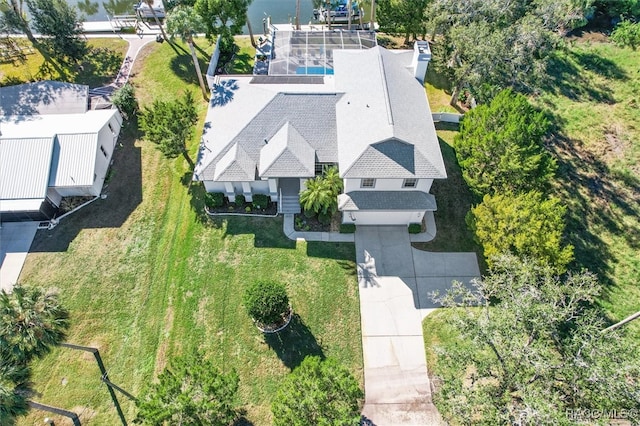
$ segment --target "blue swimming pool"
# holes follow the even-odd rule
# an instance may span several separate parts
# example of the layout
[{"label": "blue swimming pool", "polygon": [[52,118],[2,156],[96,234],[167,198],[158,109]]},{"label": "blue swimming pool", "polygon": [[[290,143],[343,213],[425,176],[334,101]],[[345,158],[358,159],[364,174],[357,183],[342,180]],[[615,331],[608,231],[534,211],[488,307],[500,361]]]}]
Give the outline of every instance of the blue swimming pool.
[{"label": "blue swimming pool", "polygon": [[335,71],[331,68],[329,68],[318,66],[313,67],[298,67],[296,70],[296,74],[301,75],[333,75]]}]

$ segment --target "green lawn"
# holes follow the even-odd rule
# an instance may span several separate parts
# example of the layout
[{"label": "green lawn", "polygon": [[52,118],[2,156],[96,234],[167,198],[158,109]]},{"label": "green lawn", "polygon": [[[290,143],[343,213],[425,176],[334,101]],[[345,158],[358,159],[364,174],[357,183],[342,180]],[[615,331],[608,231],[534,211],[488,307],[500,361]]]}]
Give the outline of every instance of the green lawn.
[{"label": "green lawn", "polygon": [[[118,38],[93,38],[88,40],[89,53],[79,65],[61,65],[45,61],[44,57],[34,48],[33,53],[25,55],[25,61],[4,62],[0,64],[0,84],[13,84],[44,79],[65,81],[82,84],[86,84],[92,87],[96,87],[108,84],[114,79],[122,63],[128,47],[128,42]],[[24,47],[32,47],[26,39],[21,39],[17,42]]]},{"label": "green lawn", "polygon": [[[574,267],[590,269],[598,274],[606,289],[600,303],[614,322],[640,309],[640,288],[636,280],[640,274],[640,141],[640,74],[638,70],[640,51],[619,48],[609,43],[574,43],[569,52],[557,56],[549,80],[549,85],[538,99],[539,104],[552,113],[558,126],[549,146],[559,160],[559,174],[556,189],[568,206],[568,239],[575,247],[576,261]],[[630,326],[640,337],[640,322]]]},{"label": "green lawn", "polygon": [[[58,288],[73,320],[67,341],[99,348],[112,381],[134,395],[160,371],[171,357],[197,348],[223,370],[237,369],[241,379],[239,400],[248,422],[258,425],[270,424],[270,401],[282,378],[308,354],[334,356],[346,365],[362,383],[362,361],[359,308],[353,244],[297,243],[284,238],[281,219],[237,218],[211,220],[202,216],[202,187],[189,185],[190,174],[184,159],[165,160],[151,144],[142,140],[134,129],[128,129],[116,151],[113,176],[107,189],[109,196],[65,219],[53,231],[39,231],[20,278],[22,282]],[[75,411],[95,425],[117,425],[119,420],[104,384],[100,382],[98,369],[90,354],[60,348],[33,366],[35,388],[40,394],[35,400]],[[157,97],[170,98],[186,89],[197,91],[190,58],[177,57],[168,44],[150,44],[142,54],[146,65],[134,67],[134,83],[145,104]],[[286,284],[296,316],[289,329],[278,338],[265,338],[252,324],[241,303],[244,286],[255,280],[277,280]],[[129,422],[135,417],[135,406],[120,395],[121,404]],[[40,424],[46,413],[34,412],[19,424]],[[192,156],[197,150],[198,133],[191,146]],[[199,111],[204,115],[204,102]]]}]

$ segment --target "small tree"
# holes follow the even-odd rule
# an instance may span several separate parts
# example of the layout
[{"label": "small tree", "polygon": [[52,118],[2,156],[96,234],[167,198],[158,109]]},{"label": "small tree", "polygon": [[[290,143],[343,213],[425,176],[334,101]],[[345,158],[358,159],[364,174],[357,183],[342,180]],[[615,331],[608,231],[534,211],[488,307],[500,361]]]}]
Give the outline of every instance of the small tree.
[{"label": "small tree", "polygon": [[509,252],[519,256],[525,256],[542,263],[551,265],[559,271],[564,271],[565,267],[573,258],[573,247],[569,245],[562,246],[562,238],[565,226],[564,221],[565,207],[561,205],[559,200],[555,198],[544,200],[539,192],[531,192],[515,196],[505,195],[485,196],[482,203],[471,209],[467,217],[467,223],[473,232],[478,243],[482,245],[489,265],[492,265],[492,258],[499,254]]},{"label": "small tree", "polygon": [[51,292],[47,293],[38,288],[33,288],[16,285],[11,293],[0,292],[0,356],[5,360],[11,360],[19,364],[25,364],[35,357],[41,357],[50,351],[52,346],[57,345],[65,339],[68,326],[68,312],[60,303],[56,294]]},{"label": "small tree", "polygon": [[617,45],[623,47],[631,47],[634,51],[640,44],[640,22],[634,23],[628,20],[622,20],[616,27],[611,34],[612,41]]},{"label": "small tree", "polygon": [[327,359],[323,361],[318,357],[312,357],[308,356],[284,381],[275,397],[272,406],[272,411],[274,418],[274,425],[278,426],[301,425],[314,425],[339,426],[356,425],[360,424],[360,417],[361,401],[364,395],[357,382],[346,368],[333,359]]},{"label": "small tree", "polygon": [[337,197],[343,189],[343,182],[338,173],[338,169],[334,167],[330,167],[324,171],[323,176],[318,176],[313,179],[306,180],[306,189],[301,192],[300,197],[300,201],[305,211],[310,211],[316,214],[321,214],[327,216],[333,215],[337,210]]},{"label": "small tree", "polygon": [[124,117],[125,119],[130,120],[134,118],[138,110],[138,103],[135,94],[135,89],[130,83],[126,83],[123,87],[115,91],[111,98],[112,103],[117,107]]},{"label": "small tree", "polygon": [[535,111],[526,98],[509,90],[503,90],[487,105],[481,105],[468,112],[461,123],[460,130],[454,140],[457,158],[463,172],[463,176],[472,191],[477,195],[510,192],[523,192],[533,190],[545,191],[556,169],[556,163],[543,146],[543,139],[549,128],[549,124],[542,112]]},{"label": "small tree", "polygon": [[170,364],[158,377],[158,382],[147,387],[136,403],[138,408],[137,423],[156,425],[167,424],[228,426],[235,420],[238,414],[236,407],[236,397],[239,381],[238,375],[234,372],[223,374],[208,360],[203,359],[195,353],[191,356],[174,359]]},{"label": "small tree", "polygon": [[46,38],[42,41],[51,51],[58,58],[65,62],[68,59],[76,63],[86,55],[87,51],[87,43],[82,37],[82,31],[81,20],[75,8],[63,0],[27,0],[27,4],[32,17],[33,28]]},{"label": "small tree", "polygon": [[140,116],[140,125],[148,140],[156,144],[162,153],[168,158],[175,158],[182,154],[192,168],[194,164],[187,151],[187,142],[193,137],[194,127],[198,120],[198,116],[194,104],[193,94],[185,91],[184,98],[173,101],[163,101],[157,100],[153,102],[152,107],[145,107]]},{"label": "small tree", "polygon": [[283,284],[269,281],[259,281],[250,285],[247,289],[244,296],[244,303],[248,313],[254,320],[263,325],[275,325],[283,322],[283,317],[289,310],[289,301],[285,286]]}]

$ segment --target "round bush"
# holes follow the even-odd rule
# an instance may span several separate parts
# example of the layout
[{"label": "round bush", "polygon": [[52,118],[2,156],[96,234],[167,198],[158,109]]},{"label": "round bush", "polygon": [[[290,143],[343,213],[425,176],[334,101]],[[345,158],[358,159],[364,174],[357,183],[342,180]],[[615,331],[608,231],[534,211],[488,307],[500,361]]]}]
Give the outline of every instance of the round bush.
[{"label": "round bush", "polygon": [[255,282],[247,288],[244,298],[244,304],[250,316],[259,323],[266,325],[278,324],[283,322],[283,315],[289,311],[289,300],[284,285],[273,282]]}]

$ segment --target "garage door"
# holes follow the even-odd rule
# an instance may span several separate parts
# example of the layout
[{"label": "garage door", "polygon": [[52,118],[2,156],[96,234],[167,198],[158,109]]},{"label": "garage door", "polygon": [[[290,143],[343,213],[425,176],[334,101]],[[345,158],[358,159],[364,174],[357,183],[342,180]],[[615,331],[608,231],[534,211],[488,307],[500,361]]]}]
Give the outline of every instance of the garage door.
[{"label": "garage door", "polygon": [[[423,217],[423,212],[390,211],[382,212],[369,212],[358,211],[356,212],[343,212],[343,223],[354,223],[357,225],[407,225],[410,223],[414,223],[421,222]],[[355,217],[355,221],[351,220]]]}]

